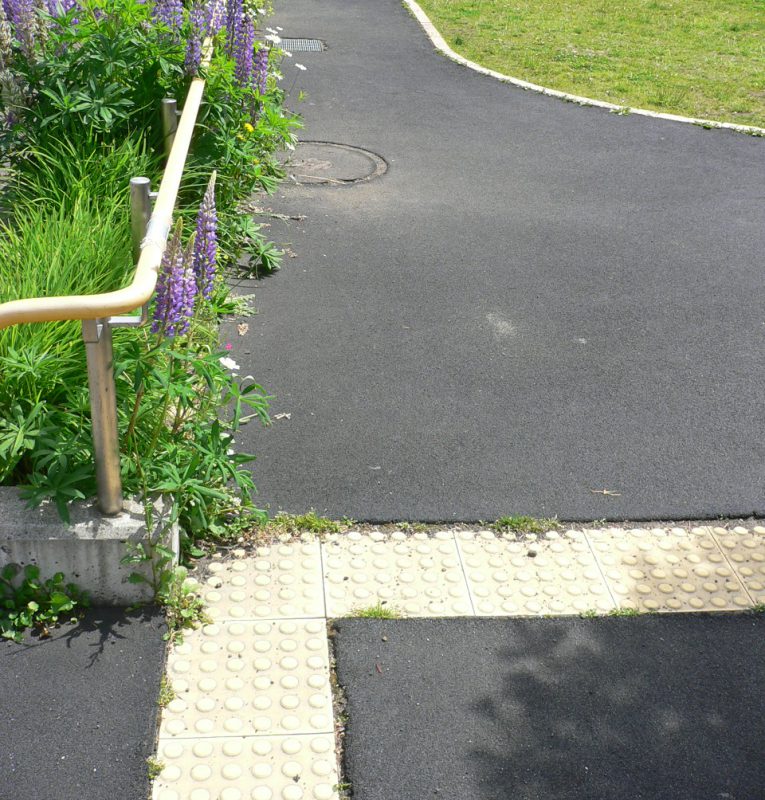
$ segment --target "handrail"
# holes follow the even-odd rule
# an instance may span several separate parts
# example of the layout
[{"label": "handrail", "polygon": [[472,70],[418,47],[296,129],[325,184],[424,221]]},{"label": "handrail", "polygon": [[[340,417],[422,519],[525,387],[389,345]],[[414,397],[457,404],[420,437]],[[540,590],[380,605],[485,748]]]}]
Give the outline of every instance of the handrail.
[{"label": "handrail", "polygon": [[[115,382],[113,368],[112,327],[142,324],[146,318],[147,304],[153,294],[172,223],[172,217],[206,81],[198,76],[192,80],[179,121],[174,100],[164,99],[162,106],[163,131],[166,150],[172,136],[172,143],[152,212],[149,217],[150,198],[148,178],[131,178],[131,228],[134,256],[139,251],[133,280],[128,287],[109,293],[20,299],[0,304],[0,329],[22,323],[81,320],[86,353],[99,509],[105,514],[119,514],[123,506],[120,465]],[[202,68],[209,66],[212,55],[212,41],[208,38],[203,45]],[[118,316],[143,306],[141,318]]]},{"label": "handrail", "polygon": [[[0,329],[21,323],[73,320],[92,320],[133,311],[148,302],[154,292],[158,271],[172,224],[172,216],[205,85],[205,79],[197,76],[191,83],[153,208],[132,283],[125,288],[111,292],[89,295],[75,295],[19,299],[0,304]],[[208,65],[212,54],[212,43],[207,39],[204,50],[203,67]]]}]

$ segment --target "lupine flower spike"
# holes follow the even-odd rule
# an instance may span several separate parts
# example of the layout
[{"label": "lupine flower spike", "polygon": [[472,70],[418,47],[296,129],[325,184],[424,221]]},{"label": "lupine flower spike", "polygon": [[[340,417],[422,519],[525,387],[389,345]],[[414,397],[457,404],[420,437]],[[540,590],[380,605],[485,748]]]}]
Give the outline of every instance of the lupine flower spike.
[{"label": "lupine flower spike", "polygon": [[231,56],[234,52],[235,48],[235,43],[237,39],[244,14],[244,7],[243,0],[227,0],[225,25],[226,27],[226,53]]},{"label": "lupine flower spike", "polygon": [[20,44],[22,52],[27,59],[31,59],[34,50],[35,36],[37,29],[35,0],[9,0],[5,6],[6,14],[12,24],[16,37]]},{"label": "lupine flower spike", "polygon": [[151,329],[152,333],[159,333],[170,338],[183,334],[188,331],[193,314],[196,296],[196,283],[191,262],[186,267],[187,257],[181,242],[181,223],[179,222],[163,256],[156,287],[156,302]]},{"label": "lupine flower spike", "polygon": [[190,28],[185,55],[184,68],[187,75],[192,76],[197,75],[202,58],[202,40],[205,35],[205,30],[207,25],[205,17],[205,12],[201,4],[197,2],[192,7],[190,14]]},{"label": "lupine flower spike", "polygon": [[255,35],[255,22],[249,13],[245,13],[239,26],[234,43],[235,77],[238,84],[243,88],[248,87],[251,83],[253,72],[253,62]]},{"label": "lupine flower spike", "polygon": [[174,36],[177,37],[183,22],[183,4],[182,0],[156,0],[153,12],[153,16],[156,22],[163,24],[173,32]]},{"label": "lupine flower spike", "polygon": [[255,57],[254,76],[256,87],[260,95],[265,96],[267,89],[268,66],[269,60],[269,48],[261,45]]},{"label": "lupine flower spike", "polygon": [[217,215],[215,201],[215,190],[216,172],[213,172],[198,212],[196,224],[196,234],[193,255],[193,267],[197,288],[205,299],[209,299],[212,292],[217,266]]},{"label": "lupine flower spike", "polygon": [[224,26],[226,22],[226,5],[225,0],[210,0],[207,5],[206,12],[206,34],[210,36],[215,36]]}]

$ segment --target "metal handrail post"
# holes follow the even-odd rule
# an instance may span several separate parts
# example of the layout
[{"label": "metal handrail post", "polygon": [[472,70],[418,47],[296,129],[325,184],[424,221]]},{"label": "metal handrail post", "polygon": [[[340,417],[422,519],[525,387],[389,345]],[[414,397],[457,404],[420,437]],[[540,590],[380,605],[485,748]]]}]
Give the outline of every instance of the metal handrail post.
[{"label": "metal handrail post", "polygon": [[131,232],[133,261],[136,265],[140,257],[142,243],[145,237],[152,210],[150,191],[151,181],[146,177],[132,177],[130,181],[130,198]]},{"label": "metal handrail post", "polygon": [[123,506],[117,421],[116,392],[113,369],[112,334],[108,319],[82,320],[82,330],[86,348],[89,389],[98,495],[98,507],[103,514],[112,515],[119,513]]},{"label": "metal handrail post", "polygon": [[178,126],[178,121],[177,100],[170,98],[166,98],[161,101],[161,115],[163,136],[164,150],[165,157],[169,158],[171,152]]}]

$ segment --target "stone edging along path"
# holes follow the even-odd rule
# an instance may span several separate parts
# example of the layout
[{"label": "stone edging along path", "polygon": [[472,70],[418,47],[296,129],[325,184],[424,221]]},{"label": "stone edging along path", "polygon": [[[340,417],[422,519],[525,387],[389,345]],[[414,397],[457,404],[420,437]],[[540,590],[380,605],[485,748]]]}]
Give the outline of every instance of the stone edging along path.
[{"label": "stone edging along path", "polygon": [[333,713],[332,673],[326,621],[382,606],[409,617],[592,615],[635,612],[732,611],[765,606],[765,527],[754,523],[730,528],[708,526],[570,529],[537,534],[497,533],[483,529],[447,529],[413,534],[400,530],[355,530],[318,539],[309,535],[242,544],[216,554],[191,581],[196,593],[204,599],[212,622],[191,633],[168,654],[167,677],[174,696],[162,713],[157,756],[163,768],[153,787],[154,800],[340,800],[335,734],[343,727]]},{"label": "stone edging along path", "polygon": [[613,104],[605,101],[575,95],[534,84],[487,68],[460,55],[452,50],[425,12],[415,0],[402,0],[403,5],[410,11],[420,24],[436,49],[452,60],[466,67],[482,74],[524,89],[584,106],[591,106],[605,109],[615,113],[639,115],[677,122],[688,123],[708,128],[725,129],[756,136],[765,136],[765,128],[737,124],[699,118],[694,118]]}]

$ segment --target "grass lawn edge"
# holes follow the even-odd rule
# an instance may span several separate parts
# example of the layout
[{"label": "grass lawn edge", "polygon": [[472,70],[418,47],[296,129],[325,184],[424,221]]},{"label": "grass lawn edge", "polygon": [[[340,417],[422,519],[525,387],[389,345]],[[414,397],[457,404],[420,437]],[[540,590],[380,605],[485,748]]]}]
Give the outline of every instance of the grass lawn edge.
[{"label": "grass lawn edge", "polygon": [[415,0],[400,0],[404,6],[419,23],[436,49],[452,60],[466,67],[485,75],[520,88],[580,105],[602,108],[617,114],[635,114],[670,121],[686,123],[707,128],[724,129],[758,137],[765,137],[765,128],[707,119],[688,117],[650,110],[617,105],[609,102],[567,93],[539,85],[492,70],[466,58],[452,49],[423,9]]}]

